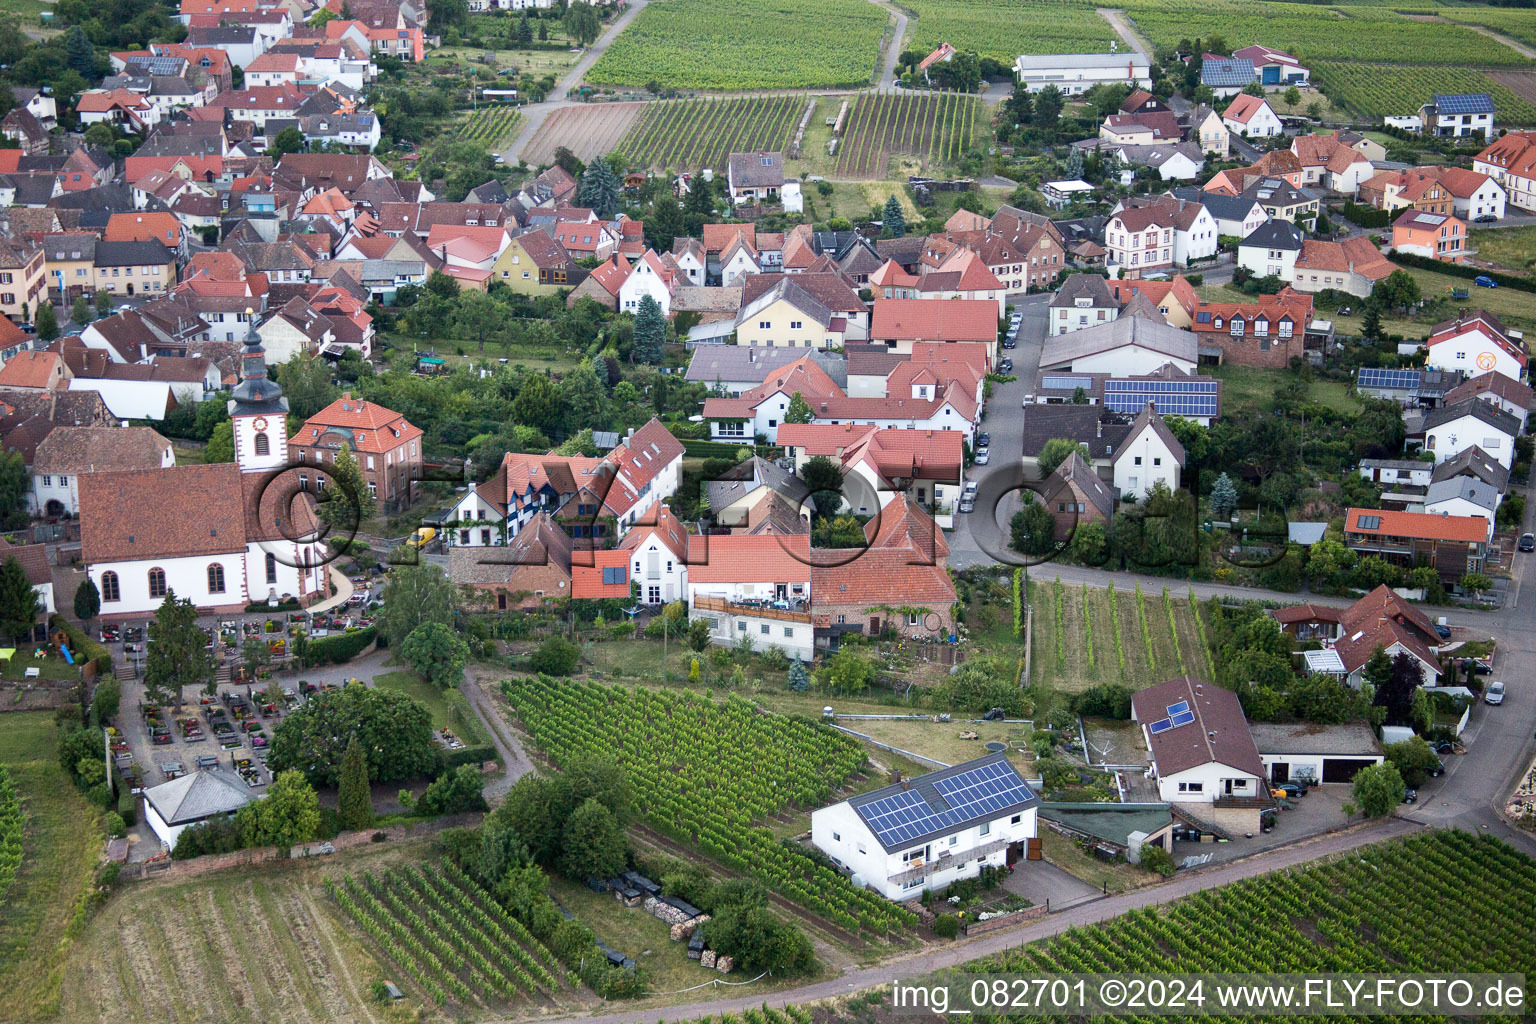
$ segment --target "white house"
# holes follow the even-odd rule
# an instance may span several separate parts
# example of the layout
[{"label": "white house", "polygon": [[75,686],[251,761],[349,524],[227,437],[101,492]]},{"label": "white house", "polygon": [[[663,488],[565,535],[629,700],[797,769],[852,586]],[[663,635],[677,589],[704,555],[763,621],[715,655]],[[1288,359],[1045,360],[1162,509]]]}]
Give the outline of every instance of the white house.
[{"label": "white house", "polygon": [[1526,211],[1536,210],[1536,132],[1511,132],[1492,142],[1473,159],[1473,170],[1493,178],[1506,192],[1507,204]]},{"label": "white house", "polygon": [[1406,485],[1418,487],[1426,487],[1430,484],[1434,465],[1426,462],[1404,459],[1365,459],[1360,462],[1357,470],[1361,478],[1392,487]]},{"label": "white house", "polygon": [[1119,316],[1120,303],[1111,292],[1104,278],[1096,274],[1077,274],[1068,277],[1057,291],[1049,304],[1047,333],[1050,338],[1111,322]]},{"label": "white house", "polygon": [[856,886],[872,888],[894,901],[904,901],[926,890],[941,891],[956,882],[978,876],[984,867],[1004,868],[1025,858],[1028,841],[1037,837],[1039,800],[1003,753],[996,753],[864,794],[812,812],[811,842],[848,873]]},{"label": "white house", "polygon": [[1275,138],[1283,133],[1282,123],[1265,98],[1239,93],[1223,114],[1223,122],[1232,134],[1249,138]]},{"label": "white house", "polygon": [[1274,276],[1287,283],[1294,282],[1296,262],[1303,247],[1303,232],[1292,223],[1277,220],[1266,222],[1242,240],[1239,245],[1237,263],[1258,277]]},{"label": "white house", "polygon": [[1430,102],[1421,106],[1419,113],[1426,134],[1439,137],[1460,137],[1468,135],[1479,135],[1486,139],[1493,138],[1495,109],[1489,93],[1467,94],[1434,94]]},{"label": "white house", "polygon": [[1305,779],[1324,784],[1349,784],[1359,769],[1384,762],[1384,754],[1372,728],[1363,722],[1324,726],[1313,723],[1270,723],[1254,722],[1249,725],[1249,731],[1272,783],[1277,784]]},{"label": "white house", "polygon": [[1040,370],[1069,370],[1074,373],[1106,373],[1121,376],[1150,375],[1169,362],[1185,373],[1192,373],[1198,361],[1198,343],[1194,334],[1143,316],[1126,315],[1107,323],[1046,340],[1040,362]]},{"label": "white house", "polygon": [[632,578],[639,587],[638,599],[653,606],[684,599],[688,592],[688,532],[667,505],[657,505],[630,529],[619,546],[630,553]]},{"label": "white house", "polygon": [[1486,540],[1492,539],[1498,506],[1502,500],[1502,494],[1492,485],[1468,476],[1457,476],[1432,483],[1424,496],[1422,510],[1425,514],[1484,518],[1488,524]]},{"label": "white house", "polygon": [[647,294],[657,302],[664,316],[670,314],[672,296],[676,283],[676,273],[653,251],[648,249],[633,265],[631,271],[620,287],[618,301],[619,312],[637,313],[642,300]]},{"label": "white house", "polygon": [[1150,402],[1137,417],[1117,452],[1113,456],[1113,484],[1121,498],[1130,496],[1142,501],[1160,483],[1173,493],[1179,489],[1180,474],[1185,461],[1185,450]]},{"label": "white house", "polygon": [[1178,807],[1186,815],[1230,834],[1257,833],[1261,810],[1271,804],[1265,783],[1266,773],[1235,692],[1185,675],[1137,692],[1132,699],[1132,718],[1140,727],[1152,761],[1149,773],[1156,781],[1161,799]]},{"label": "white house", "polygon": [[1484,310],[1471,311],[1435,327],[1426,342],[1428,353],[1426,365],[1432,369],[1458,370],[1471,377],[1495,370],[1516,381],[1523,379],[1529,361],[1522,338],[1504,326],[1498,318]]},{"label": "white house", "polygon": [[712,644],[734,647],[749,642],[754,649],[775,648],[794,658],[809,661],[814,655],[814,630],[810,608],[811,575],[809,535],[755,535],[739,534],[690,537],[687,585],[690,621],[703,619],[709,625]]},{"label": "white house", "polygon": [[87,427],[57,426],[38,444],[31,467],[32,487],[29,496],[31,512],[50,517],[79,514],[79,481],[82,474],[164,468],[176,464],[172,443],[148,427]]},{"label": "white house", "polygon": [[1053,85],[1066,95],[1078,95],[1100,84],[1126,84],[1134,88],[1151,89],[1150,64],[1146,57],[1140,53],[1130,51],[1123,53],[1092,53],[1041,55],[1019,55],[1014,64],[1015,79],[1033,93]]},{"label": "white house", "polygon": [[1448,461],[1472,446],[1477,446],[1506,468],[1511,468],[1514,458],[1514,440],[1520,433],[1519,421],[1513,416],[1480,399],[1466,399],[1452,405],[1435,408],[1426,413],[1424,418],[1425,450],[1434,454],[1437,463]]},{"label": "white house", "polygon": [[1219,245],[1219,229],[1215,219],[1202,203],[1165,194],[1150,201],[1142,200],[1136,205],[1122,206],[1113,212],[1105,228],[1105,243],[1111,264],[1119,266],[1128,277],[1139,277],[1146,273],[1169,269],[1172,265],[1189,266],[1191,262],[1216,255]]},{"label": "white house", "polygon": [[181,832],[193,825],[231,815],[257,798],[241,778],[221,767],[187,773],[179,778],[144,790],[145,819],[162,843],[173,850]]}]

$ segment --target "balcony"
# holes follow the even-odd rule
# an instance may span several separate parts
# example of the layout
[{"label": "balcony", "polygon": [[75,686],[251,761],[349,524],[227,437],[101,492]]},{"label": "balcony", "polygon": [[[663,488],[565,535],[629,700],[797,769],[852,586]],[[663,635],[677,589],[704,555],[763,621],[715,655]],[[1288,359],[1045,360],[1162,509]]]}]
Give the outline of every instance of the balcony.
[{"label": "balcony", "polygon": [[963,850],[944,849],[936,856],[925,861],[912,862],[905,870],[888,875],[888,881],[894,884],[903,885],[948,869],[962,863],[969,863],[1005,849],[1012,841],[1006,838],[1001,838]]},{"label": "balcony", "polygon": [[[807,599],[784,602],[772,602],[765,600],[755,603],[749,599],[732,600],[727,598],[699,596],[692,601],[692,609],[764,619],[771,619],[801,623],[808,623],[812,620]],[[775,607],[775,604],[789,604],[788,608]]]}]

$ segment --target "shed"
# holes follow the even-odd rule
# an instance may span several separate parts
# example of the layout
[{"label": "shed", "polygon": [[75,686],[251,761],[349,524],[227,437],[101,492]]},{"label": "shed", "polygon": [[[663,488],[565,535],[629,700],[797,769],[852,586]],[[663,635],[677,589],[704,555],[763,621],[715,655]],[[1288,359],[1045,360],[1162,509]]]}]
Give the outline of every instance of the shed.
[{"label": "shed", "polygon": [[1385,760],[1382,748],[1370,726],[1362,722],[1337,725],[1320,725],[1313,723],[1250,723],[1249,729],[1273,784],[1306,778],[1323,783],[1350,783],[1359,769]]},{"label": "shed", "polygon": [[1107,846],[1116,854],[1125,854],[1133,844],[1139,847],[1155,844],[1172,853],[1173,816],[1169,805],[1164,803],[1126,803],[1066,802],[1062,803],[1042,803],[1039,812],[1041,818],[1054,830],[1072,837],[1085,839],[1099,846]]},{"label": "shed", "polygon": [[209,819],[234,813],[254,799],[244,780],[224,769],[216,768],[193,773],[145,790],[145,816],[152,829],[165,844],[173,848],[181,832],[187,827]]}]

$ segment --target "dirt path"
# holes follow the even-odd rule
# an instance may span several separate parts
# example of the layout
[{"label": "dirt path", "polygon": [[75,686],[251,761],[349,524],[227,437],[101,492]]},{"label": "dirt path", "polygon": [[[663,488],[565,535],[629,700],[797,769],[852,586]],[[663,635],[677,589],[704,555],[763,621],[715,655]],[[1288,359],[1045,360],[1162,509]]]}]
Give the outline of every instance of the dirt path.
[{"label": "dirt path", "polygon": [[761,995],[567,1019],[608,1024],[648,1024],[665,1020],[684,1020],[724,1013],[736,1013],[763,1005],[778,1008],[841,996],[890,983],[894,977],[916,977],[941,968],[952,967],[1026,943],[1115,917],[1129,910],[1158,905],[1198,892],[1356,849],[1369,844],[1417,832],[1420,827],[1398,818],[1335,834],[1224,865],[1184,872],[1165,883],[1080,905],[1017,928],[1008,928],[938,947],[927,947],[912,955],[844,973],[837,977],[765,997]]},{"label": "dirt path", "polygon": [[1469,28],[1482,34],[1521,54],[1529,60],[1536,61],[1536,50],[1512,38],[1484,26],[1454,21],[1437,15],[1408,15],[1414,20],[1439,23]]},{"label": "dirt path", "polygon": [[461,683],[460,689],[480,720],[483,727],[492,740],[506,768],[502,775],[488,783],[484,790],[485,797],[493,806],[499,804],[514,783],[533,768],[532,763],[514,732],[501,717],[494,704],[481,687],[482,682],[492,685],[489,674],[476,672],[472,670]]},{"label": "dirt path", "polygon": [[1141,55],[1145,59],[1149,61],[1155,50],[1150,43],[1131,23],[1121,10],[1107,8],[1098,8],[1097,13],[1106,20],[1126,44]]}]

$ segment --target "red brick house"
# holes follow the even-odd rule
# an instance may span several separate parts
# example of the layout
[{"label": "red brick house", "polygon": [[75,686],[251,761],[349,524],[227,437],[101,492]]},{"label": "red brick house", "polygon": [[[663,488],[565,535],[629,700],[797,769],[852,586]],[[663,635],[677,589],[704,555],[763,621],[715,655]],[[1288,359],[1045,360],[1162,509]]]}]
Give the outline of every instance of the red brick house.
[{"label": "red brick house", "polygon": [[374,403],[355,399],[348,393],[307,421],[289,442],[289,459],[301,467],[307,463],[323,466],[333,461],[343,443],[350,448],[373,495],[384,508],[396,512],[415,501],[422,465],[422,430],[411,424],[400,414]]}]

